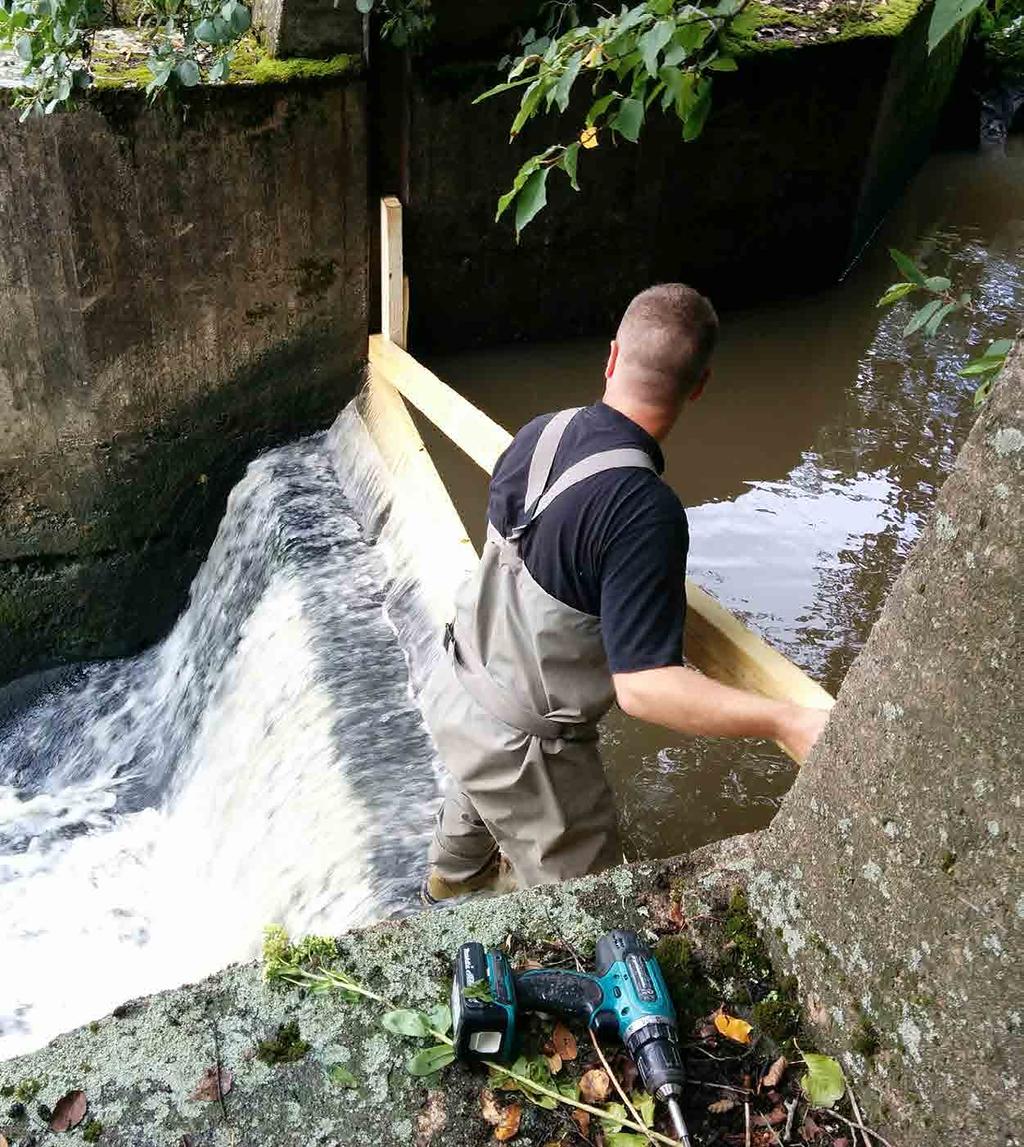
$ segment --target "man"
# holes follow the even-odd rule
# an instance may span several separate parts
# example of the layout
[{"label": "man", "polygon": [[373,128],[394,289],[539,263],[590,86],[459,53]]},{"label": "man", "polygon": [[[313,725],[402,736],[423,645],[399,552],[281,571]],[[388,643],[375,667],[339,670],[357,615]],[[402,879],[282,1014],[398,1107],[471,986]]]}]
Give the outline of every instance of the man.
[{"label": "man", "polygon": [[663,284],[644,291],[630,303],[610,347],[603,400],[590,407],[539,417],[522,429],[496,464],[490,487],[487,539],[477,572],[459,591],[455,620],[446,633],[447,658],[429,683],[423,708],[451,780],[437,822],[422,896],[429,903],[494,885],[502,853],[521,887],[602,870],[621,861],[615,809],[599,758],[597,724],[615,700],[627,714],[693,735],[771,738],[784,744],[802,761],[825,725],[826,713],[768,699],[711,681],[683,664],[684,584],[688,537],[686,515],[676,495],[659,477],[664,465],[660,445],[688,402],[699,398],[707,382],[719,321],[709,301],[682,284]]}]

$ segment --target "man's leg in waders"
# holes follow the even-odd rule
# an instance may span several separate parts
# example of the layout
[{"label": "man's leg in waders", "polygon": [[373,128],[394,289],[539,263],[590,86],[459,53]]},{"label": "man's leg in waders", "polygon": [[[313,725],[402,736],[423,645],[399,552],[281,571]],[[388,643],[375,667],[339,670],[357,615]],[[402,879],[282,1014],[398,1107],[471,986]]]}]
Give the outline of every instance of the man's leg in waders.
[{"label": "man's leg in waders", "polygon": [[429,870],[422,889],[422,898],[428,904],[476,891],[495,888],[499,877],[500,854],[498,846],[470,799],[453,779],[449,777],[442,805],[437,816],[434,833],[428,854]]}]

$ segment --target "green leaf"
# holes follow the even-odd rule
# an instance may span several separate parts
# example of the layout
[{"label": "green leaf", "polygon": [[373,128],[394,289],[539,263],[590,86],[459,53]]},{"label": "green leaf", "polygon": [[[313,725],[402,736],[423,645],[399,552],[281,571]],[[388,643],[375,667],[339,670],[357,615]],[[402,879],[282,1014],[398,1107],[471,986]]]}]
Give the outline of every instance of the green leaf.
[{"label": "green leaf", "polygon": [[231,29],[237,37],[245,33],[251,25],[252,19],[250,10],[245,4],[239,3],[235,3],[232,8],[231,14],[228,18]]},{"label": "green leaf", "polygon": [[644,65],[649,76],[653,77],[657,75],[658,69],[658,56],[672,38],[675,30],[674,19],[663,19],[642,35],[637,43]]},{"label": "green leaf", "polygon": [[697,82],[693,106],[684,121],[683,134],[684,141],[689,142],[697,138],[702,131],[711,107],[711,97],[712,85],[710,80],[702,76]]},{"label": "green leaf", "polygon": [[611,128],[630,142],[636,142],[639,136],[644,117],[644,106],[642,100],[630,98],[622,101],[617,114],[610,124]]},{"label": "green leaf", "polygon": [[904,336],[908,336],[914,333],[923,327],[942,306],[942,300],[932,300],[923,307],[914,313],[904,330]]},{"label": "green leaf", "polygon": [[[540,162],[540,156],[532,156],[524,163],[515,177],[512,188],[499,199],[495,222],[499,221],[507,208],[520,192],[530,175],[538,169]],[[487,990],[487,999],[490,1000],[490,991],[486,979],[481,979],[466,989],[466,998],[479,999],[484,998],[477,995],[470,995],[470,991],[477,988],[477,984],[482,985],[478,991]]]},{"label": "green leaf", "polygon": [[620,1131],[614,1132],[607,1132],[604,1137],[605,1147],[645,1147],[649,1142],[646,1136],[631,1132]]},{"label": "green leaf", "polygon": [[431,1075],[447,1066],[455,1060],[454,1048],[446,1044],[438,1044],[423,1049],[408,1059],[406,1066],[409,1074],[419,1077]]},{"label": "green leaf", "polygon": [[34,55],[32,37],[26,33],[18,37],[15,44],[17,56],[26,63],[31,61]]},{"label": "green leaf", "polygon": [[432,1008],[427,1014],[430,1025],[433,1031],[443,1034],[447,1034],[452,1027],[453,1019],[450,1007],[445,1003],[441,1003]]},{"label": "green leaf", "polygon": [[565,112],[568,106],[572,87],[580,71],[584,57],[584,53],[580,51],[575,53],[553,89],[553,98],[560,112]]},{"label": "green leaf", "polygon": [[945,304],[936,311],[925,325],[924,330],[925,337],[931,337],[935,335],[945,317],[952,311],[957,309],[958,304],[954,302],[950,302]]},{"label": "green leaf", "polygon": [[634,1094],[631,1100],[635,1109],[640,1116],[643,1123],[646,1127],[653,1127],[655,1115],[655,1104],[654,1097],[647,1093],[642,1094]]},{"label": "green leaf", "polygon": [[217,42],[216,32],[212,20],[205,18],[195,27],[195,35],[196,39],[202,42],[210,44]]},{"label": "green leaf", "polygon": [[895,248],[890,248],[890,256],[902,274],[904,278],[918,286],[924,287],[926,283],[925,275],[909,256]]},{"label": "green leaf", "polygon": [[527,88],[522,98],[519,110],[510,129],[510,138],[516,137],[526,122],[535,112],[545,92],[545,86],[542,86],[540,80],[534,80]]},{"label": "green leaf", "polygon": [[901,282],[892,285],[886,289],[886,291],[879,299],[876,304],[877,307],[882,307],[890,304],[902,298],[918,289],[914,283],[905,282]]},{"label": "green leaf", "polygon": [[587,127],[593,126],[597,120],[609,107],[618,98],[618,93],[612,92],[601,97],[594,102],[588,112],[585,123]]},{"label": "green leaf", "polygon": [[397,1009],[386,1013],[381,1019],[382,1026],[392,1033],[406,1037],[421,1038],[430,1034],[431,1028],[430,1017],[422,1012],[409,1009]]},{"label": "green leaf", "polygon": [[198,65],[194,59],[184,59],[179,62],[174,71],[182,85],[189,88],[196,86],[200,81],[200,73]]},{"label": "green leaf", "polygon": [[956,26],[979,8],[985,0],[936,0],[932,13],[928,31],[928,49],[930,54],[938,45]]},{"label": "green leaf", "polygon": [[997,358],[1001,360],[1009,353],[1013,345],[1013,340],[1009,338],[992,341],[984,353],[983,358]]},{"label": "green leaf", "polygon": [[605,1106],[606,1115],[600,1119],[601,1125],[605,1128],[607,1132],[613,1134],[621,1131],[623,1123],[627,1118],[627,1112],[625,1106],[620,1103],[612,1103]]},{"label": "green leaf", "polygon": [[964,377],[979,376],[998,371],[1003,364],[1003,359],[993,359],[982,358],[973,361],[963,368],[958,371],[959,376]]},{"label": "green leaf", "polygon": [[517,240],[523,230],[546,205],[546,183],[550,168],[545,167],[535,171],[528,177],[517,199],[515,224]]},{"label": "green leaf", "polygon": [[804,1053],[803,1058],[808,1070],[800,1083],[808,1100],[813,1106],[830,1108],[844,1095],[846,1088],[845,1079],[839,1062],[832,1057],[810,1053]]},{"label": "green leaf", "polygon": [[925,287],[930,291],[937,293],[943,293],[949,289],[951,285],[951,280],[943,276],[932,276],[925,279]]},{"label": "green leaf", "polygon": [[581,144],[577,142],[568,146],[562,156],[559,162],[568,175],[571,185],[574,190],[579,191],[579,185],[577,179],[577,172],[578,160]]},{"label": "green leaf", "polygon": [[338,1064],[333,1066],[328,1070],[327,1074],[332,1083],[344,1088],[354,1089],[359,1087],[358,1081],[344,1065]]},{"label": "green leaf", "polygon": [[710,62],[708,66],[710,70],[722,72],[734,72],[738,70],[738,66],[735,58],[728,56],[718,56]]}]

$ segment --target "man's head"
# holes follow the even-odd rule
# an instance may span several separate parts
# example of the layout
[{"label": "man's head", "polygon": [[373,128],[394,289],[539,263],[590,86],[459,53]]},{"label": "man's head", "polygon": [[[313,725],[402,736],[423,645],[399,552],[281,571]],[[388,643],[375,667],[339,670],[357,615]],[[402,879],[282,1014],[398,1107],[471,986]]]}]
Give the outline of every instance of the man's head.
[{"label": "man's head", "polygon": [[641,423],[657,438],[664,437],[674,423],[684,402],[699,397],[710,375],[710,360],[718,334],[718,318],[710,302],[696,291],[682,284],[668,283],[650,287],[636,296],[627,308],[612,344],[607,366],[605,401]]}]

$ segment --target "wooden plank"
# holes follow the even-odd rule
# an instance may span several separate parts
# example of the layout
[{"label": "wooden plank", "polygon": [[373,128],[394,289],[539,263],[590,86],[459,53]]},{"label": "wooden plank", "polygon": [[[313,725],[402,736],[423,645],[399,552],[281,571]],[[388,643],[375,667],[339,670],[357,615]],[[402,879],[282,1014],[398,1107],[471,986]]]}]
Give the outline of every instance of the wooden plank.
[{"label": "wooden plank", "polygon": [[405,346],[405,325],[402,219],[402,207],[400,201],[393,195],[381,199],[381,329],[383,336],[399,346]]},{"label": "wooden plank", "polygon": [[369,359],[371,368],[387,380],[409,401],[488,473],[492,472],[498,458],[511,441],[511,435],[406,352],[378,334],[369,339]]},{"label": "wooden plank", "polygon": [[454,615],[455,590],[476,566],[478,554],[401,396],[382,375],[371,367],[369,379],[358,399],[359,413],[392,478],[392,512],[402,519],[394,525],[402,540],[402,557],[414,563],[421,595],[439,632]]}]

